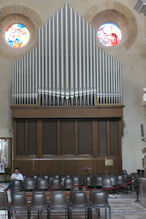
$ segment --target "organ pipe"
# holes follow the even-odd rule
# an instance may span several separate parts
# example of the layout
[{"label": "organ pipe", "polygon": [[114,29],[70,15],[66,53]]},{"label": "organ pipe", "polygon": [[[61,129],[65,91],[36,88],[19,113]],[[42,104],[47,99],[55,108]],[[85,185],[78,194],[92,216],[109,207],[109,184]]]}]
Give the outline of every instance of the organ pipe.
[{"label": "organ pipe", "polygon": [[74,41],[73,32],[73,10],[74,9],[70,8],[70,91],[71,105],[73,105],[74,93],[74,46],[73,39]]},{"label": "organ pipe", "polygon": [[120,62],[96,46],[96,30],[91,27],[87,22],[65,3],[64,9],[63,7],[38,30],[38,43],[35,49],[31,51],[15,62],[13,67],[12,90],[12,100],[13,104],[34,104],[42,106],[47,106],[58,105],[65,106],[82,105],[86,106],[100,104],[122,104],[122,68]]}]

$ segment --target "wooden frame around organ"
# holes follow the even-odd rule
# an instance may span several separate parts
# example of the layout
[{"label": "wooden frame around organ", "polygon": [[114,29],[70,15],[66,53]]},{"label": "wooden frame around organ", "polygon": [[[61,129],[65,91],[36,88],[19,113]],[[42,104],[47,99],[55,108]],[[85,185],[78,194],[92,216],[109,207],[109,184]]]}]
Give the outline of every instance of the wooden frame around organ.
[{"label": "wooden frame around organ", "polygon": [[[75,175],[79,175],[83,174],[82,168],[88,166],[92,168],[92,173],[120,173],[122,169],[122,155],[121,151],[122,129],[123,105],[116,104],[114,105],[99,105],[91,107],[52,107],[43,107],[27,105],[20,106],[11,106],[12,111],[13,123],[13,160],[12,158],[13,167],[17,166],[21,169],[24,174],[31,174],[35,164],[35,173],[38,174],[46,174],[44,173],[53,174],[57,173],[64,174],[69,173]],[[43,156],[42,151],[42,119],[56,119],[59,121],[59,119],[75,119],[75,152],[74,156],[68,155],[61,155],[60,152],[59,140],[58,143],[58,154],[53,156]],[[16,156],[16,121],[21,119],[26,121],[26,125],[25,127],[27,130],[27,120],[32,119],[37,120],[37,156]],[[98,135],[97,137],[98,125],[94,119],[116,119],[117,117],[119,120],[119,154],[115,156],[109,156],[109,124],[107,121],[107,156],[98,155],[97,151],[98,145],[97,141]],[[78,155],[78,119],[92,119],[93,141],[93,155]],[[114,166],[105,166],[105,159],[109,159],[113,160]],[[59,122],[57,122],[57,128],[59,134],[60,126]],[[27,152],[27,142],[26,144],[26,154]]]}]

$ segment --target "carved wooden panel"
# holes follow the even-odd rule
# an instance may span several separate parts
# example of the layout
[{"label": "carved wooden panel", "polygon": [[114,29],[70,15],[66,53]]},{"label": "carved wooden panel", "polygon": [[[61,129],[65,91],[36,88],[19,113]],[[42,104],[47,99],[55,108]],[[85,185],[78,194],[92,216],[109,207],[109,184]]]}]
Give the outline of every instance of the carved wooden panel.
[{"label": "carved wooden panel", "polygon": [[42,144],[43,150],[43,155],[56,155],[57,153],[57,121],[55,120],[43,120],[42,136],[43,142],[43,146]]},{"label": "carved wooden panel", "polygon": [[61,154],[65,154],[67,155],[76,153],[75,152],[74,148],[75,144],[75,121],[67,119],[68,120],[61,120],[60,129],[61,139],[60,146]]},{"label": "carved wooden panel", "polygon": [[37,153],[37,121],[35,120],[29,120],[28,123],[28,128],[27,130],[28,134],[27,132],[28,139],[27,137],[28,142],[27,143],[27,147],[28,155],[36,155]]},{"label": "carved wooden panel", "polygon": [[25,137],[26,134],[25,129],[25,121],[23,120],[17,120],[16,127],[16,134],[15,132],[16,138],[16,155],[19,156],[25,155],[25,142],[26,144]]},{"label": "carved wooden panel", "polygon": [[98,123],[98,137],[99,135],[98,140],[98,154],[101,155],[106,155],[107,153],[107,121],[105,120],[99,120]]},{"label": "carved wooden panel", "polygon": [[93,149],[92,132],[92,120],[79,120],[78,123],[78,148],[79,154],[89,154],[89,155],[93,153]]}]

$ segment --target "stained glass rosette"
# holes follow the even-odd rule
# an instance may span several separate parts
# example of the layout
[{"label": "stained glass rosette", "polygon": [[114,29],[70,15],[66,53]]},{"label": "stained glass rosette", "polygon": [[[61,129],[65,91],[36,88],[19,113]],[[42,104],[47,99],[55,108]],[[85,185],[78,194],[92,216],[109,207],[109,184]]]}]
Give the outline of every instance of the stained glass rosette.
[{"label": "stained glass rosette", "polygon": [[102,25],[101,25],[97,31],[97,38],[102,45],[108,47],[113,47],[117,45],[121,41],[122,35],[120,28],[115,24],[111,23],[106,23]]},{"label": "stained glass rosette", "polygon": [[19,48],[25,46],[28,42],[30,38],[30,34],[28,29],[22,24],[13,24],[6,30],[5,35],[5,39],[9,46],[16,48]]}]

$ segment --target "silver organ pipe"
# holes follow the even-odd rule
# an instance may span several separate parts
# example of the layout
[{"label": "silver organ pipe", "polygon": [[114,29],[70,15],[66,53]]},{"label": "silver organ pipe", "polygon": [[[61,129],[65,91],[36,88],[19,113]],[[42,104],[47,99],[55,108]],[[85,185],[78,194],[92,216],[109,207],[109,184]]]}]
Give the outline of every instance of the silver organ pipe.
[{"label": "silver organ pipe", "polygon": [[42,105],[44,105],[44,72],[45,74],[44,69],[45,69],[44,66],[45,68],[44,55],[44,49],[45,51],[44,44],[44,26],[42,26],[41,31],[41,59],[42,57],[41,64],[41,80],[42,78],[41,83],[42,81],[41,86],[41,92],[42,96],[41,94],[42,98]]},{"label": "silver organ pipe", "polygon": [[96,77],[96,33],[94,28],[93,31],[93,96],[94,106],[96,103],[96,80],[97,82]]},{"label": "silver organ pipe", "polygon": [[39,29],[38,45],[38,91],[39,101],[39,105],[41,105],[41,29]]},{"label": "silver organ pipe", "polygon": [[110,70],[111,76],[110,74],[111,86],[111,102],[113,105],[113,57],[111,57],[110,61],[111,63],[110,64],[111,72]]},{"label": "silver organ pipe", "polygon": [[47,107],[48,103],[48,25],[46,21],[45,26],[45,104]]},{"label": "silver organ pipe", "polygon": [[118,101],[118,61],[116,59],[116,85],[115,90],[116,100],[116,104]]},{"label": "silver organ pipe", "polygon": [[89,99],[90,87],[90,83],[89,68],[89,26],[87,22],[86,25],[86,79],[87,93],[87,105],[89,105]]},{"label": "silver organ pipe", "polygon": [[110,64],[110,60],[111,58],[108,54],[108,87],[109,101],[109,105],[111,102],[111,94],[110,96],[111,92],[111,82],[110,77],[111,79],[110,71],[111,73]]},{"label": "silver organ pipe", "polygon": [[38,48],[36,48],[35,51],[35,75],[34,73],[35,79],[35,102],[37,105],[38,97],[38,63],[37,59],[38,55]]},{"label": "silver organ pipe", "polygon": [[38,44],[36,48],[15,62],[13,68],[12,91],[12,100],[13,104],[34,104],[42,106],[50,106],[55,105],[60,106],[76,105],[85,106],[101,104],[122,104],[122,70],[121,65],[118,61],[96,46],[96,30],[91,27],[87,22],[65,3],[64,9],[63,7],[38,30]]},{"label": "silver organ pipe", "polygon": [[86,93],[87,95],[86,90],[86,45],[85,30],[86,30],[85,28],[86,26],[85,25],[85,21],[83,18],[82,20],[83,30],[82,28],[83,33],[82,38],[83,36],[82,40],[83,44],[83,75],[82,73],[83,77],[83,82],[82,80],[83,86],[83,105],[86,105]]},{"label": "silver organ pipe", "polygon": [[115,61],[116,60],[112,59],[112,68],[113,82],[113,103],[115,103]]},{"label": "silver organ pipe", "polygon": [[78,31],[79,35],[78,34],[79,38],[78,43],[80,44],[78,45],[79,51],[78,53],[79,57],[79,65],[78,76],[79,74],[78,78],[79,84],[78,82],[79,88],[79,104],[82,105],[82,95],[83,97],[82,90],[82,32],[80,31],[82,26],[81,27],[82,23],[81,16],[79,16],[78,21],[78,25],[79,23],[78,27]]},{"label": "silver organ pipe", "polygon": [[101,68],[102,70],[102,98],[101,96],[102,100],[102,103],[105,104],[105,53],[106,52],[102,51],[102,58],[101,56],[102,64]]},{"label": "silver organ pipe", "polygon": [[12,104],[15,104],[15,71],[16,73],[15,66],[17,65],[14,64],[12,68]]},{"label": "silver organ pipe", "polygon": [[32,54],[32,102],[34,105],[35,99],[35,83],[34,79],[35,69],[34,70],[35,66],[35,61],[34,60],[35,56],[35,52],[33,49]]},{"label": "silver organ pipe", "polygon": [[51,50],[52,44],[51,42],[52,38],[51,33],[52,25],[51,18],[48,22],[48,36],[49,34],[48,41],[49,45],[47,46],[49,47],[48,50],[49,50],[48,53],[48,61],[49,65],[48,74],[49,74],[48,78],[48,82],[49,88],[48,86],[49,98],[49,105],[53,104],[52,103],[52,55],[51,51],[53,50]]},{"label": "silver organ pipe", "polygon": [[74,74],[75,78],[75,105],[79,104],[78,103],[78,39],[77,35],[78,37],[78,33],[77,24],[78,26],[77,17],[77,12],[75,12],[74,17],[74,37],[75,53],[75,61],[74,65],[75,69],[75,76]]},{"label": "silver organ pipe", "polygon": [[26,100],[27,88],[26,84],[27,80],[26,75],[27,77],[26,66],[26,56],[24,56],[24,95],[23,100],[24,98],[24,104],[26,104]]},{"label": "silver organ pipe", "polygon": [[89,59],[90,63],[89,61],[90,65],[89,76],[90,74],[89,79],[90,83],[89,87],[90,99],[90,105],[93,105],[93,57],[92,59],[93,52],[93,48],[92,47],[93,43],[92,32],[93,34],[92,28],[90,25],[90,31],[89,29],[90,35],[90,45],[89,43],[90,47],[90,51],[89,54],[90,60]]},{"label": "silver organ pipe", "polygon": [[53,16],[52,19],[52,89],[53,101],[53,105],[55,105],[55,103],[56,97],[55,99],[56,89],[55,91],[56,87],[56,70],[55,55],[56,55],[55,50],[56,44],[55,46],[56,41],[55,36],[55,16]]},{"label": "silver organ pipe", "polygon": [[18,74],[19,80],[18,91],[18,95],[19,99],[18,97],[19,101],[18,100],[19,104],[23,103],[21,101],[22,98],[21,97],[22,92],[21,88],[22,84],[22,74],[20,74],[21,70],[21,63],[22,65],[21,60],[20,58],[18,61],[18,69],[19,73],[18,71],[19,75]]},{"label": "silver organ pipe", "polygon": [[60,49],[59,38],[59,32],[60,34],[59,29],[60,31],[59,22],[59,12],[57,12],[56,17],[56,91],[57,101],[57,105],[59,105],[60,89],[60,59],[59,61],[60,56],[59,53],[60,55],[60,51],[59,47]]},{"label": "silver organ pipe", "polygon": [[74,41],[73,32],[73,10],[74,9],[70,8],[70,91],[71,105],[73,105],[74,93],[74,49],[73,51],[74,47],[74,45],[73,41],[74,43],[73,39]]},{"label": "silver organ pipe", "polygon": [[100,96],[100,76],[99,72],[100,74],[99,61],[99,48],[96,48],[96,72],[97,70],[96,77],[96,92],[97,104],[99,104]]},{"label": "silver organ pipe", "polygon": [[66,104],[68,104],[69,94],[69,24],[68,26],[69,17],[68,4],[65,4],[65,92]]},{"label": "silver organ pipe", "polygon": [[119,70],[120,64],[118,61],[117,66],[117,91],[118,89],[117,94],[117,100],[119,104],[120,102],[120,77]]},{"label": "silver organ pipe", "polygon": [[122,77],[122,66],[121,63],[119,68],[120,74],[120,101],[121,105],[123,101],[123,95],[122,97],[123,90]]},{"label": "silver organ pipe", "polygon": [[107,73],[108,69],[108,65],[107,67],[108,61],[108,57],[106,53],[105,54],[105,103],[108,103],[108,82],[107,84],[108,80],[108,71]]},{"label": "silver organ pipe", "polygon": [[103,92],[103,84],[102,80],[103,78],[102,63],[102,51],[103,50],[99,49],[99,80],[100,78],[99,83],[100,81],[99,86],[99,103],[103,104],[102,103],[102,99],[103,95],[102,90]]},{"label": "silver organ pipe", "polygon": [[[60,33],[61,37],[60,37],[61,39],[61,105],[64,105],[64,31],[61,31],[61,35]],[[61,8],[60,15],[61,24],[60,27],[61,25],[61,30],[64,30],[64,10],[65,9]]]},{"label": "silver organ pipe", "polygon": [[31,104],[32,97],[31,92],[31,87],[32,89],[31,83],[32,85],[31,80],[31,76],[32,70],[31,72],[32,68],[32,54],[30,51],[29,56],[29,104]]}]

